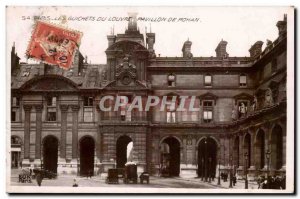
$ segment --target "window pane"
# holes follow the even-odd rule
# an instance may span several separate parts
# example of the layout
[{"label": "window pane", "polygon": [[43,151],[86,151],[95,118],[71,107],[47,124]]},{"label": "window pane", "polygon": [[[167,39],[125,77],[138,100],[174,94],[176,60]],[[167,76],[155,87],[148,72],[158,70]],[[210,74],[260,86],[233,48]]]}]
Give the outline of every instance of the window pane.
[{"label": "window pane", "polygon": [[208,111],[208,119],[212,119],[212,111]]},{"label": "window pane", "polygon": [[205,83],[206,85],[210,85],[211,83],[211,76],[210,75],[206,75],[205,78]]},{"label": "window pane", "polygon": [[204,119],[208,119],[208,115],[207,111],[204,111]]},{"label": "window pane", "polygon": [[240,78],[240,83],[242,84],[246,84],[246,76],[245,75],[241,75]]}]

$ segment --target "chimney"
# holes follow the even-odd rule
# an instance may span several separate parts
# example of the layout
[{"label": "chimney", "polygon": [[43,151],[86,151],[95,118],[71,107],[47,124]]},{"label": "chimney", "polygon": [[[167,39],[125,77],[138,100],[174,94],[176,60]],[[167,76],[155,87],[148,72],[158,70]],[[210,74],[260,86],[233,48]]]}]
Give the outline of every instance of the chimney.
[{"label": "chimney", "polygon": [[185,42],[184,43],[182,49],[183,57],[186,58],[192,58],[193,56],[193,54],[191,52],[191,47],[192,43],[189,39]]},{"label": "chimney", "polygon": [[137,27],[137,13],[128,13],[129,17],[128,26],[127,30],[125,32],[126,34],[131,33],[139,33],[139,31]]},{"label": "chimney", "polygon": [[155,40],[155,33],[146,33],[146,41],[148,48],[148,52],[149,50],[150,56],[156,55],[155,54],[154,46]]},{"label": "chimney", "polygon": [[286,36],[287,30],[287,16],[288,15],[284,14],[284,20],[282,21],[278,21],[276,25],[278,29],[279,35],[279,39],[280,39]]},{"label": "chimney", "polygon": [[254,43],[249,50],[250,54],[250,57],[255,58],[256,58],[260,55],[262,51],[262,47],[263,43],[262,41],[258,41]]},{"label": "chimney", "polygon": [[228,53],[226,51],[227,41],[223,41],[223,38],[219,43],[216,49],[215,48],[216,56],[216,57],[221,58],[226,58],[228,57]]},{"label": "chimney", "polygon": [[19,68],[19,63],[20,59],[15,51],[15,42],[14,42],[12,47],[11,54],[11,72],[12,74],[14,70]]},{"label": "chimney", "polygon": [[109,35],[107,36],[108,42],[108,47],[114,44],[116,39],[116,36],[114,35]]}]

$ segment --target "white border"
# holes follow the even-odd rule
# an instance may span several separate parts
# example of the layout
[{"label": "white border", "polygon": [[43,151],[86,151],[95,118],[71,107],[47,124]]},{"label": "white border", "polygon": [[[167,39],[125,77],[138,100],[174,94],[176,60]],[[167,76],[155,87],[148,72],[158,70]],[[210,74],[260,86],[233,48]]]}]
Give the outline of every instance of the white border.
[{"label": "white border", "polygon": [[[231,1],[212,0],[196,3],[190,0],[181,1],[177,0],[167,0],[163,2],[156,0],[152,0],[150,4],[144,0],[136,0],[128,2],[120,1],[105,0],[100,4],[96,1],[84,1],[84,5],[142,5],[140,6],[149,5],[193,5],[191,6],[200,5],[212,5],[216,6],[225,5],[244,5],[242,6],[253,5],[260,6],[265,5],[276,6],[285,5],[294,5],[299,6],[299,1],[293,0],[279,1],[255,0],[248,2],[243,3],[237,0]],[[3,106],[1,110],[5,110],[10,104],[8,100],[10,90],[5,86],[9,86],[10,78],[10,74],[8,76],[7,73],[10,73],[10,70],[5,71],[7,64],[4,56],[9,49],[3,49],[6,40],[4,31],[2,31],[2,38],[0,42],[3,42],[1,50],[2,59],[2,67],[0,67],[0,72],[6,76],[6,78],[0,78],[1,83],[0,83],[2,91],[6,90],[6,95],[2,95],[1,100]],[[3,28],[5,26],[5,5],[69,5],[70,2],[66,0],[54,0],[47,2],[36,1],[30,0],[25,2],[21,0],[13,1],[4,0],[0,2],[1,8],[0,12],[2,16],[0,21]],[[293,98],[288,101],[288,111],[290,117],[288,121],[287,133],[292,134],[295,132],[294,126],[293,115],[294,112],[289,112],[294,109],[294,93],[288,91],[288,98]],[[10,131],[9,126],[6,126],[6,118],[5,111],[2,111],[0,123],[1,128],[3,133],[6,128],[6,131]],[[287,65],[293,68],[288,70],[288,79],[294,76],[294,57],[290,57],[290,54]],[[4,188],[4,182],[6,170],[6,164],[1,164],[0,174],[1,180],[2,179],[0,188]],[[293,49],[294,41],[292,40],[294,33],[293,31],[289,31],[288,42],[289,46],[288,53]],[[288,146],[287,154],[293,154],[294,148],[293,144]],[[4,141],[7,139],[0,139],[0,144],[3,150],[5,146],[8,143]],[[287,169],[291,169],[291,165],[292,167],[294,162],[293,160],[291,161],[287,161]],[[288,82],[287,84],[288,89],[294,91],[294,85]],[[72,1],[72,5],[82,5],[82,1]],[[1,163],[5,162],[5,156],[1,155]],[[1,190],[2,197],[7,197],[4,190]],[[52,188],[47,187],[48,193]],[[227,191],[222,189],[222,193],[226,193],[224,192]],[[42,187],[41,191],[46,187]],[[273,189],[272,193],[276,193]],[[299,23],[297,20],[297,25]],[[246,190],[242,190],[243,192]]]}]

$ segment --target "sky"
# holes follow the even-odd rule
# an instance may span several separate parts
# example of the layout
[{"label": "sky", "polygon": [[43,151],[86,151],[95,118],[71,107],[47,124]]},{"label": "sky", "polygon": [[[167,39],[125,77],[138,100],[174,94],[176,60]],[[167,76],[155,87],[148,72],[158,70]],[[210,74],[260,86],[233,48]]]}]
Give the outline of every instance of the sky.
[{"label": "sky", "polygon": [[[128,22],[124,20],[118,21],[109,21],[109,17],[118,17],[116,18],[128,17],[128,13],[136,12],[138,17],[161,18],[165,17],[167,21],[153,22],[137,21],[141,34],[145,34],[145,28],[149,33],[151,25],[151,32],[156,33],[156,36],[154,48],[157,55],[159,54],[163,57],[168,56],[182,56],[181,50],[184,42],[189,39],[192,43],[191,51],[195,57],[206,56],[215,56],[215,48],[222,39],[228,42],[227,49],[229,56],[249,56],[249,49],[256,41],[260,40],[264,42],[264,49],[267,38],[272,41],[278,37],[278,30],[276,26],[277,21],[283,20],[283,15],[291,11],[290,7],[8,7],[6,11],[7,41],[7,54],[15,41],[16,50],[22,62],[26,62],[25,52],[30,39],[35,21],[32,16],[42,16],[49,22],[68,28],[83,32],[80,48],[81,54],[88,56],[88,62],[94,64],[105,64],[106,60],[105,51],[108,45],[107,38],[113,28],[115,34],[124,33],[126,27]],[[197,22],[187,22],[178,21],[181,18],[198,19]],[[65,16],[68,20],[54,20],[61,16]],[[79,17],[87,17],[86,21],[74,19]],[[167,22],[171,18],[177,18],[172,22]],[[98,20],[106,17],[105,21]]]}]

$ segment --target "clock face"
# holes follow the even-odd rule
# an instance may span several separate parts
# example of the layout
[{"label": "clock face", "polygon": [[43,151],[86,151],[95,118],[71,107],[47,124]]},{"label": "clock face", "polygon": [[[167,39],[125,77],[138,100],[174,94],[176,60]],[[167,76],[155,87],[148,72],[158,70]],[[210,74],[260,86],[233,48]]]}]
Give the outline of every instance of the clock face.
[{"label": "clock face", "polygon": [[125,85],[127,85],[131,82],[131,78],[129,76],[125,75],[122,79],[122,83]]}]

